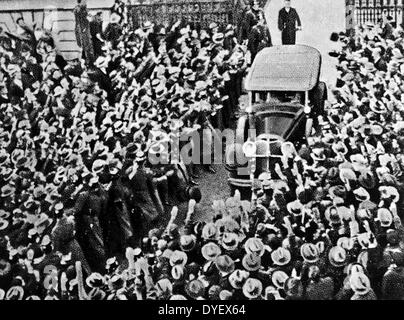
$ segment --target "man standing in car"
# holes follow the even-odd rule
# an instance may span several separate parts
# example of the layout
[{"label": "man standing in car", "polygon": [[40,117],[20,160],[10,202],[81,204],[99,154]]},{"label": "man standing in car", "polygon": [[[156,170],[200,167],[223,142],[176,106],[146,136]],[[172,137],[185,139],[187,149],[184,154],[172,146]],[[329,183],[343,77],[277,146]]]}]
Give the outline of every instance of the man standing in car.
[{"label": "man standing in car", "polygon": [[300,17],[295,9],[291,7],[291,0],[285,0],[285,7],[281,9],[279,13],[278,24],[279,29],[282,33],[282,45],[296,45],[296,30],[302,30]]}]

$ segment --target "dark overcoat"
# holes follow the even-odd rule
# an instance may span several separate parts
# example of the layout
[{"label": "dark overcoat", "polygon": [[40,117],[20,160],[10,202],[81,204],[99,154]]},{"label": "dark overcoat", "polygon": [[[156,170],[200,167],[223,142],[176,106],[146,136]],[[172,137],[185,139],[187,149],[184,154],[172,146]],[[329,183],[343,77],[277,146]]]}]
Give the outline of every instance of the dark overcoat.
[{"label": "dark overcoat", "polygon": [[294,45],[296,42],[296,30],[297,26],[301,27],[301,21],[299,16],[297,12],[294,8],[290,8],[289,14],[284,7],[279,13],[278,24],[279,29],[282,33],[282,45]]}]

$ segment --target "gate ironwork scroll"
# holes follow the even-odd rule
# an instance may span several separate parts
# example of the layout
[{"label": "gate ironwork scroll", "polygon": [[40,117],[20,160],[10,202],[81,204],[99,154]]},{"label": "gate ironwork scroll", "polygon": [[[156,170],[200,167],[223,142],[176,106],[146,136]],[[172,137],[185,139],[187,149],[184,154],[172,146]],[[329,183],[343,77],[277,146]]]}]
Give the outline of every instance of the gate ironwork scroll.
[{"label": "gate ironwork scroll", "polygon": [[403,23],[403,0],[355,0],[355,20],[357,25],[363,25],[369,22],[375,24],[379,22],[383,14],[393,17],[393,24],[396,25]]}]

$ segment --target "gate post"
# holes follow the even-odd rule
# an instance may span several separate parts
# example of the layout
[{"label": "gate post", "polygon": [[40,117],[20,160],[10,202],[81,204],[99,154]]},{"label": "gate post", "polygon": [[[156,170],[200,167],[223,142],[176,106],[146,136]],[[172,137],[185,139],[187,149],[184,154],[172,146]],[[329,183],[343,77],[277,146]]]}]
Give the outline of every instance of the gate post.
[{"label": "gate post", "polygon": [[351,36],[354,35],[355,29],[355,23],[356,25],[355,16],[355,0],[345,0],[346,6],[346,29],[347,35]]}]

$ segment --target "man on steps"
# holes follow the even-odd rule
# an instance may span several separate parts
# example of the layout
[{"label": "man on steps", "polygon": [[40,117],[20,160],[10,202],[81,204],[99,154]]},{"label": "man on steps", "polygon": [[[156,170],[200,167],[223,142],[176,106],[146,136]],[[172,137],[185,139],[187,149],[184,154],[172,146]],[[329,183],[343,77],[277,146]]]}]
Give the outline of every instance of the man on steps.
[{"label": "man on steps", "polygon": [[279,29],[282,33],[282,45],[296,45],[296,30],[302,30],[301,21],[299,16],[296,10],[291,7],[291,0],[285,0],[285,7],[279,11],[278,25]]}]

